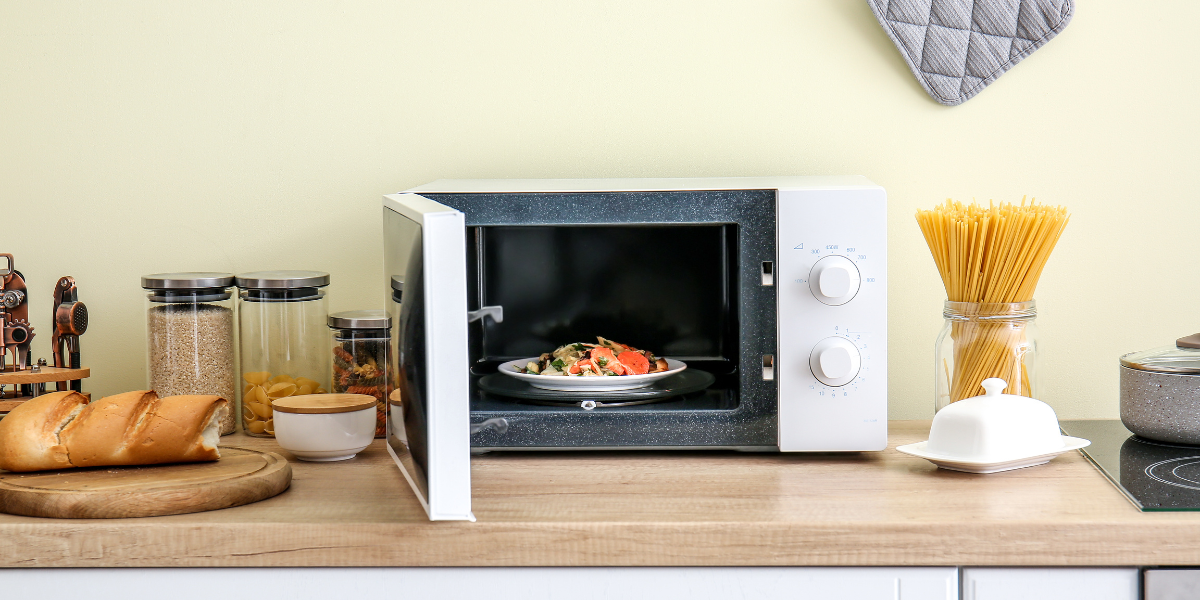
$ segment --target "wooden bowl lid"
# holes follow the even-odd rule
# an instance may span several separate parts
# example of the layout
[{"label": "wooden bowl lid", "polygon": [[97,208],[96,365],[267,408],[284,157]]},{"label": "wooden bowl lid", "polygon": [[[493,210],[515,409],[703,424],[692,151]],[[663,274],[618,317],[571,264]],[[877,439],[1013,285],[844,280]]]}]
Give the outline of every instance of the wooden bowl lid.
[{"label": "wooden bowl lid", "polygon": [[272,402],[272,408],[278,412],[305,414],[325,414],[351,412],[372,408],[376,405],[376,399],[372,396],[360,394],[345,394],[332,393],[328,394],[319,394],[292,396],[278,399]]},{"label": "wooden bowl lid", "polygon": [[390,404],[395,405],[402,405],[402,399],[401,392],[398,388],[390,394],[388,399]]}]

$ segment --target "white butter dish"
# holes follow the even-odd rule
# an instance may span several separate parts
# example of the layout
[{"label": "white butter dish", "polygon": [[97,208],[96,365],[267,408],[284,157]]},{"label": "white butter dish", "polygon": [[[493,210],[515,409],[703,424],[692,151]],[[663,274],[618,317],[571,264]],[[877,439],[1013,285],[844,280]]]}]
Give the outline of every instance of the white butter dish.
[{"label": "white butter dish", "polygon": [[1007,384],[1003,379],[991,378],[982,382],[987,394],[949,404],[935,415],[928,441],[897,447],[898,451],[929,460],[941,468],[974,473],[992,473],[1044,464],[1059,454],[1085,447],[1091,443],[1087,440],[1062,435],[1053,409],[1043,402],[1028,397],[1000,394]]}]

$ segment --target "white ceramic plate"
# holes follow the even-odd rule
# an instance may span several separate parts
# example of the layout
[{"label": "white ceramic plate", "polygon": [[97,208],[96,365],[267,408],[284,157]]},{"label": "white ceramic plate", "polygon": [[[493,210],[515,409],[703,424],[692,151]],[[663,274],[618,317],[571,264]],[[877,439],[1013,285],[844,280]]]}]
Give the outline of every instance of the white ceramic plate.
[{"label": "white ceramic plate", "polygon": [[1035,466],[1048,462],[1055,457],[1068,451],[1077,450],[1090,445],[1090,440],[1062,435],[1063,447],[1050,452],[1020,457],[1014,457],[997,460],[973,460],[934,454],[926,450],[928,442],[922,442],[896,447],[900,452],[928,460],[941,468],[964,472],[985,474]]},{"label": "white ceramic plate", "polygon": [[639,375],[609,376],[594,376],[582,377],[535,375],[518,372],[516,368],[524,368],[527,363],[537,361],[537,356],[505,362],[498,367],[499,372],[522,380],[537,388],[556,391],[583,392],[603,392],[636,389],[650,386],[656,381],[680,372],[687,368],[684,362],[667,358],[668,371]]}]

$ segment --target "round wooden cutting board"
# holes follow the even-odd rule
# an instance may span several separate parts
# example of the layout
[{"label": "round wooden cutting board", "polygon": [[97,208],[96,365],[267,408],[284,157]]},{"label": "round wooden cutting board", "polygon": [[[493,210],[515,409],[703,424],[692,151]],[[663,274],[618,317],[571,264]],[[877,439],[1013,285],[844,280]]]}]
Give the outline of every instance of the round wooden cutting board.
[{"label": "round wooden cutting board", "polygon": [[244,505],[275,496],[287,489],[291,480],[291,467],[279,454],[232,447],[220,447],[221,459],[215,462],[149,466],[103,467],[29,473],[0,472],[0,512],[18,515],[57,518],[118,518],[156,516],[199,512]]}]

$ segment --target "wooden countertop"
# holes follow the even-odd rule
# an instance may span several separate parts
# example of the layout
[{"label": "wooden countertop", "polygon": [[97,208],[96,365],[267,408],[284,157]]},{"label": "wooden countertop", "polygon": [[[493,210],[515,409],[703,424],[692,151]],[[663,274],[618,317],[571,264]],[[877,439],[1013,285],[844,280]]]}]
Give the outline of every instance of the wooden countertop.
[{"label": "wooden countertop", "polygon": [[[0,567],[317,566],[752,565],[1200,565],[1200,513],[1140,513],[1077,451],[1060,457],[1045,466],[991,475],[974,475],[935,469],[929,462],[895,452],[894,446],[926,439],[929,422],[891,422],[890,446],[885,452],[837,455],[641,452],[494,453],[472,459],[475,522],[429,522],[379,440],[352,461],[336,463],[295,462],[292,488],[278,497],[247,506],[196,514],[122,520],[57,520],[0,515]],[[273,440],[229,435],[224,444],[280,451]]]}]

